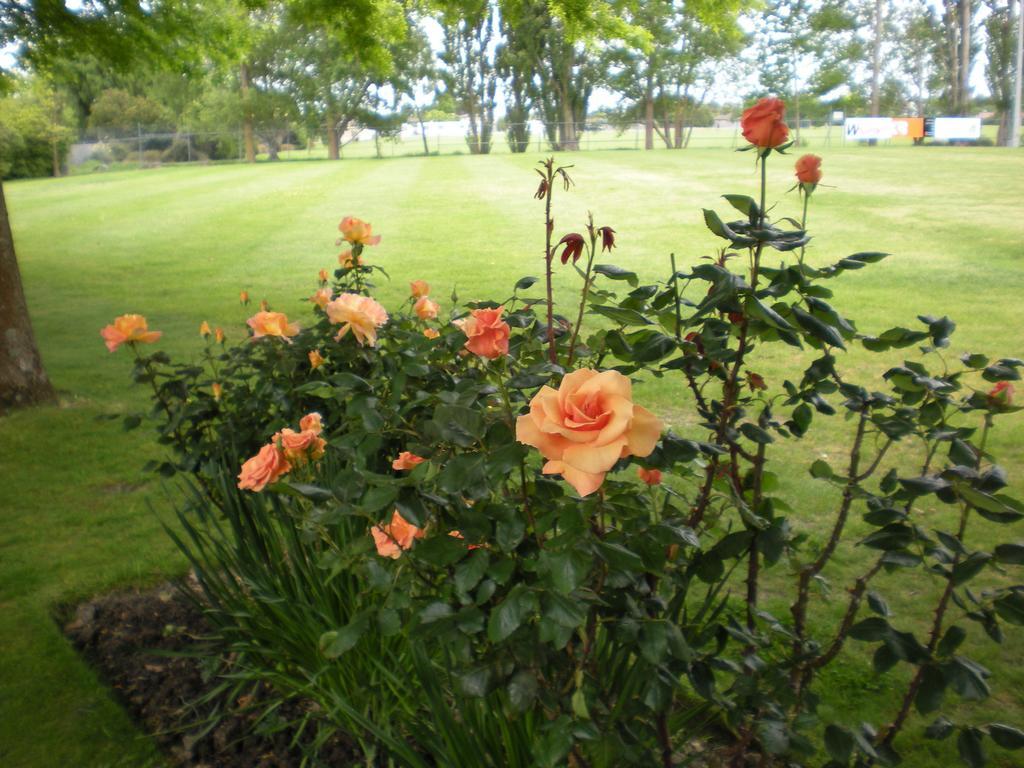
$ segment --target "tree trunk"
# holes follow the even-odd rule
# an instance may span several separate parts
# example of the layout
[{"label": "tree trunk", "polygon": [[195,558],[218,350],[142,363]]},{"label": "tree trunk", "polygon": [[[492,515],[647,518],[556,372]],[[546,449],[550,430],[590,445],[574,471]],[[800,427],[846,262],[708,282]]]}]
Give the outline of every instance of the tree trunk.
[{"label": "tree trunk", "polygon": [[673,147],[676,149],[681,149],[683,145],[684,111],[683,100],[677,93],[674,117],[674,132]]},{"label": "tree trunk", "polygon": [[339,139],[337,129],[337,121],[336,117],[332,111],[328,111],[326,120],[328,160],[339,160]]},{"label": "tree trunk", "polygon": [[4,197],[2,183],[0,183],[0,416],[19,406],[56,402],[56,395],[46,374],[34,339],[14,248],[14,244]]},{"label": "tree trunk", "polygon": [[249,77],[249,71],[247,63],[243,62],[240,68],[240,85],[243,104],[243,139],[246,162],[252,163],[256,162],[256,152],[254,136],[254,122],[252,109],[249,103],[250,88]]},{"label": "tree trunk", "polygon": [[647,63],[647,76],[644,96],[645,116],[645,150],[653,150],[654,122],[654,106],[652,57],[649,57]]},{"label": "tree trunk", "polygon": [[969,108],[970,94],[971,35],[971,21],[972,13],[971,0],[961,0],[961,50],[960,75],[961,79],[960,88],[960,114],[966,114]]},{"label": "tree trunk", "polygon": [[872,51],[871,110],[872,116],[880,116],[880,81],[881,59],[882,27],[883,0],[876,0],[874,12],[874,37]]},{"label": "tree trunk", "polygon": [[430,153],[427,134],[426,133],[422,110],[417,106],[415,112],[417,120],[419,124],[424,150],[424,155],[429,157]]}]

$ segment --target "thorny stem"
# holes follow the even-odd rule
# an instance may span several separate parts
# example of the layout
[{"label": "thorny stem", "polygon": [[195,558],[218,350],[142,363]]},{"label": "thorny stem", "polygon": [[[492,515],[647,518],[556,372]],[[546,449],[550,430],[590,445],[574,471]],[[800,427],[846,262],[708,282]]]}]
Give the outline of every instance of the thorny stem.
[{"label": "thorny stem", "polygon": [[[799,573],[797,597],[791,608],[794,624],[793,652],[797,657],[802,653],[805,638],[807,606],[809,599],[809,590],[812,579],[821,572],[832,556],[837,546],[846,522],[853,500],[859,476],[860,452],[864,438],[868,419],[867,411],[863,410],[860,415],[855,438],[851,449],[849,467],[838,514],[829,539],[818,557]],[[795,687],[798,683],[801,670],[799,666],[793,669],[791,680]]]},{"label": "thorny stem", "polygon": [[682,325],[680,299],[678,286],[676,260],[674,252],[670,254],[670,259],[672,271],[672,275],[671,279],[675,313],[675,336],[677,342],[681,341],[681,327]]},{"label": "thorny stem", "polygon": [[[520,459],[519,464],[523,509],[537,542],[538,547],[542,547],[543,543],[537,528],[530,504],[525,465],[525,459]],[[498,384],[506,411],[510,428],[515,432],[515,415],[505,380],[508,370],[507,361],[503,361],[502,369],[497,378]]]},{"label": "thorny stem", "polygon": [[[801,230],[806,230],[806,225],[808,205],[810,196],[803,188],[801,184],[801,192],[800,193],[803,198],[803,209],[801,221]],[[801,246],[797,264],[802,267],[804,261],[805,251],[805,246]]]}]

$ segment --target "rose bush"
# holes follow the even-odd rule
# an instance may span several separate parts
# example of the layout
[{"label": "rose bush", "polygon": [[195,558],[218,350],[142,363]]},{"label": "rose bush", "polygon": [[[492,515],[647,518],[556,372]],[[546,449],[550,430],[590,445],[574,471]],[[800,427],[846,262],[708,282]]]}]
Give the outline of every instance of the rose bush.
[{"label": "rose bush", "polygon": [[[999,532],[1024,518],[1024,504],[1007,494],[1008,476],[987,448],[987,434],[1015,407],[1012,386],[1024,361],[970,353],[955,363],[944,355],[955,326],[950,319],[922,316],[916,325],[868,333],[842,314],[833,286],[847,273],[880,262],[886,254],[868,251],[808,264],[808,202],[821,177],[820,164],[797,164],[802,220],[769,217],[766,165],[785,155],[787,132],[779,100],[763,100],[743,114],[743,128],[762,171],[758,195],[726,194],[735,221],[705,209],[703,219],[720,244],[714,257],[679,270],[673,256],[662,280],[644,285],[634,272],[594,261],[617,244],[613,229],[588,218],[581,230],[557,240],[552,215],[555,193],[572,187],[567,169],[546,160],[536,194],[546,212],[544,278],[523,277],[506,301],[427,306],[430,287],[417,279],[404,306],[388,311],[369,295],[375,266],[361,260],[364,247],[379,242],[366,224],[346,217],[340,228],[351,249],[299,331],[285,319],[250,322],[256,340],[231,347],[206,338],[203,365],[176,365],[127,338],[137,357],[135,378],[153,387],[162,440],[178,452],[160,470],[195,477],[179,540],[202,584],[201,603],[234,665],[230,678],[316,701],[319,727],[342,728],[360,744],[370,764],[469,766],[675,766],[701,742],[708,759],[729,765],[894,765],[913,711],[935,718],[925,731],[973,766],[984,763],[986,742],[999,750],[1024,747],[1024,732],[1009,724],[976,722],[967,708],[942,710],[947,700],[987,697],[991,673],[964,654],[969,628],[996,643],[1024,618],[1024,587],[1014,581],[1024,550]],[[865,724],[852,712],[818,712],[822,671],[860,643],[868,646],[879,674],[900,667],[904,686],[886,722]],[[841,463],[816,459],[806,470],[822,489],[813,509],[802,508],[778,478],[792,468],[790,447],[823,424],[847,439]],[[890,611],[881,586],[902,575],[933,583],[927,626],[909,625]],[[651,376],[674,380],[693,417],[681,435],[646,408],[642,381]],[[884,353],[918,347],[909,358],[881,373],[845,365],[845,349]],[[764,349],[785,345],[798,365],[787,379],[772,382],[757,372]],[[582,280],[574,321],[555,310],[552,284],[566,276]],[[864,562],[856,581],[824,589],[837,553]],[[839,604],[839,624],[828,621],[830,601]]]}]

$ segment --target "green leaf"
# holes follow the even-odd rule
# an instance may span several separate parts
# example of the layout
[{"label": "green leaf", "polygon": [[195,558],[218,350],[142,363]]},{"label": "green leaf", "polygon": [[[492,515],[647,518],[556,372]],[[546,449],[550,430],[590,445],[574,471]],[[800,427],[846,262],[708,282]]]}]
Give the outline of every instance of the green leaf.
[{"label": "green leaf", "polygon": [[790,743],[789,732],[785,721],[770,719],[763,719],[757,722],[757,732],[759,740],[767,753],[777,755],[781,755],[788,751]]},{"label": "green leaf", "polygon": [[818,459],[813,462],[810,468],[810,472],[811,476],[817,479],[827,479],[835,476],[833,470],[824,460]]},{"label": "green leaf", "polygon": [[1018,543],[1004,543],[996,546],[994,550],[995,559],[1000,563],[1018,565],[1024,564],[1024,544]]},{"label": "green leaf", "polygon": [[535,675],[526,670],[519,670],[514,674],[507,687],[510,705],[516,712],[524,712],[530,708],[536,698],[538,690],[538,684]]},{"label": "green leaf", "polygon": [[848,763],[854,747],[854,736],[848,729],[831,723],[825,728],[824,739],[826,748],[831,758],[844,765]]},{"label": "green leaf", "polygon": [[504,600],[491,612],[488,622],[488,638],[495,643],[501,642],[507,638],[519,628],[529,615],[530,605],[529,600],[530,596],[525,585],[521,583],[515,586],[506,596]]},{"label": "green leaf", "polygon": [[646,661],[652,665],[658,665],[664,660],[668,646],[665,622],[657,620],[644,621],[641,631],[639,644],[642,655]]},{"label": "green leaf", "polygon": [[956,625],[951,625],[946,631],[937,647],[938,656],[951,656],[967,637],[967,631]]},{"label": "green leaf", "polygon": [[1024,592],[1018,591],[1013,591],[994,600],[994,606],[998,615],[1006,621],[1019,626],[1024,626]]},{"label": "green leaf", "polygon": [[946,684],[945,678],[941,670],[933,665],[924,666],[920,685],[915,700],[915,705],[920,714],[927,714],[936,711],[941,705],[944,695]]},{"label": "green leaf", "polygon": [[891,631],[890,625],[884,618],[878,617],[869,617],[853,625],[850,630],[849,636],[858,640],[871,642],[881,640],[888,636]]},{"label": "green leaf", "polygon": [[544,598],[544,617],[560,626],[573,629],[583,624],[587,616],[587,612],[581,602],[554,592],[547,592]]},{"label": "green leaf", "polygon": [[721,195],[726,200],[738,211],[749,218],[753,221],[760,215],[759,207],[752,197],[744,195],[730,194]]},{"label": "green leaf", "polygon": [[539,277],[530,276],[526,276],[521,278],[515,283],[514,290],[517,291],[525,290],[531,287],[539,281]]},{"label": "green leaf", "polygon": [[740,432],[746,437],[755,443],[764,445],[774,442],[774,438],[766,431],[753,423],[747,422],[740,425]]},{"label": "green leaf", "polygon": [[601,305],[591,304],[591,312],[602,315],[623,326],[638,325],[650,325],[653,323],[643,315],[635,310],[614,306]]},{"label": "green leaf", "polygon": [[489,667],[475,667],[459,675],[457,679],[458,687],[461,693],[469,697],[476,698],[481,698],[487,695],[490,685],[492,673]]},{"label": "green leaf", "polygon": [[477,585],[487,571],[490,561],[490,555],[486,549],[481,548],[474,551],[461,563],[455,569],[455,586],[457,591],[467,593]]},{"label": "green leaf", "polygon": [[1004,749],[1013,750],[1024,748],[1024,731],[1009,725],[998,723],[992,723],[987,726],[988,734],[996,744]]},{"label": "green leaf", "polygon": [[378,613],[377,620],[378,624],[378,628],[382,636],[387,637],[398,634],[402,628],[400,615],[396,610],[388,608],[382,608]]},{"label": "green leaf", "polygon": [[938,718],[929,725],[925,730],[925,737],[934,740],[942,740],[948,737],[955,730],[955,725],[947,718],[943,716]]},{"label": "green leaf", "polygon": [[419,617],[421,624],[427,624],[432,623],[452,616],[454,612],[451,606],[447,603],[443,601],[433,601],[420,611]]},{"label": "green leaf", "polygon": [[599,541],[597,545],[598,552],[612,567],[624,570],[639,571],[643,571],[643,565],[642,561],[638,555],[620,544],[603,541]]},{"label": "green leaf", "polygon": [[626,270],[613,265],[603,264],[595,264],[593,268],[594,272],[614,280],[626,280],[632,287],[637,287],[639,281],[635,272]]},{"label": "green leaf", "polygon": [[367,629],[369,624],[369,616],[365,613],[360,613],[346,625],[338,630],[326,632],[320,637],[319,646],[322,654],[329,659],[335,659],[354,647]]},{"label": "green leaf", "polygon": [[807,333],[821,341],[844,350],[845,344],[837,329],[795,306],[791,308],[798,323]]},{"label": "green leaf", "polygon": [[957,740],[957,749],[962,760],[971,768],[984,768],[987,761],[987,756],[983,748],[981,731],[975,728],[962,728]]},{"label": "green leaf", "polygon": [[952,577],[955,586],[959,586],[967,582],[980,572],[992,558],[990,554],[983,552],[974,552],[953,568]]},{"label": "green leaf", "polygon": [[571,592],[583,581],[590,569],[591,559],[585,552],[574,549],[569,551],[557,552],[543,551],[540,556],[538,566],[539,571],[549,582],[556,591],[562,594],[567,594]]}]

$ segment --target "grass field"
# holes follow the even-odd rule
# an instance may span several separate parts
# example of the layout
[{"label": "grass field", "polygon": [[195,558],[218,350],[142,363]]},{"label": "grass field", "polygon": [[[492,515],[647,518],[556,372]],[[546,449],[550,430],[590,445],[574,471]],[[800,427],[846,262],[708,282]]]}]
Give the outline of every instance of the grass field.
[{"label": "grass field", "polygon": [[[443,297],[454,287],[464,299],[505,296],[516,277],[542,273],[542,214],[532,167],[540,155],[499,155],[169,168],[5,184],[21,267],[38,340],[50,374],[61,393],[61,406],[21,412],[0,421],[0,764],[6,766],[137,766],[159,762],[158,756],[62,638],[52,616],[57,606],[118,586],[147,583],[183,572],[184,564],[159,527],[171,489],[140,472],[144,462],[158,453],[144,430],[124,434],[118,422],[95,420],[143,401],[129,383],[128,355],[107,355],[97,331],[118,313],[141,312],[165,335],[161,345],[176,355],[198,354],[200,320],[223,326],[232,340],[243,338],[248,311],[237,304],[240,288],[301,320],[319,268],[335,265],[336,223],[346,213],[369,219],[384,242],[367,254],[393,275],[377,296],[388,306],[401,301],[412,278],[427,279]],[[825,184],[812,201],[810,262],[822,264],[861,250],[885,250],[892,258],[842,279],[834,304],[868,333],[914,323],[915,314],[948,314],[960,324],[949,352],[980,351],[1024,358],[1024,215],[1024,153],[978,148],[846,148],[824,151]],[[721,192],[753,194],[756,178],[751,155],[697,148],[683,152],[589,152],[568,157],[577,188],[556,195],[556,234],[581,229],[586,211],[618,231],[619,245],[610,260],[652,279],[667,276],[669,251],[685,266],[718,247],[702,223],[700,207],[725,208]],[[855,656],[827,677],[825,707],[856,721],[885,721],[894,708],[895,684],[874,679],[867,659]],[[1024,639],[1016,632],[1002,648],[983,642],[966,650],[997,673],[994,697],[977,707],[977,721],[999,720],[1024,725]],[[792,469],[782,468],[783,482],[812,533],[830,500],[800,470],[812,456],[837,454],[847,436],[841,421],[829,432],[790,450]],[[687,400],[679,383],[662,380],[639,389],[637,399],[687,434]],[[1024,417],[1004,421],[989,445],[1004,457],[1018,495],[1024,486]],[[883,583],[901,622],[909,627],[927,620],[919,605],[933,587],[917,576],[913,583]],[[773,159],[768,175],[780,212],[799,215],[789,166]],[[918,744],[908,766],[936,766],[952,745],[919,741],[921,723],[914,721],[902,745]],[[869,377],[878,376],[894,358],[852,352],[846,361]],[[863,554],[842,549],[830,574],[838,580],[862,569]],[[774,384],[800,361],[776,354],[759,369]],[[570,301],[579,281],[568,269],[559,274],[559,299]],[[998,754],[996,765],[1011,766],[1010,752]],[[816,620],[834,620],[826,607]]]}]

